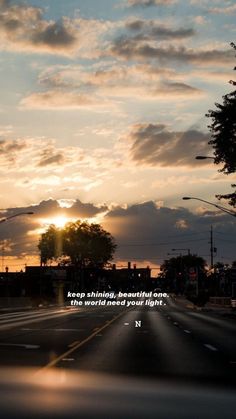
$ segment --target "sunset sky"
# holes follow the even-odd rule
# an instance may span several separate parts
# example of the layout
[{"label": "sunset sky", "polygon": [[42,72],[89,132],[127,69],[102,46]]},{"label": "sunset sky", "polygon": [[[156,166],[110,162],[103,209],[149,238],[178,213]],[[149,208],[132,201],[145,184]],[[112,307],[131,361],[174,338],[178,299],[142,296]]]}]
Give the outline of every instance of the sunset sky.
[{"label": "sunset sky", "polygon": [[128,260],[156,267],[166,258],[172,247],[187,248],[209,260],[209,232],[211,223],[215,232],[215,244],[218,249],[216,260],[229,262],[235,259],[235,219],[197,201],[183,201],[182,196],[190,195],[216,202],[215,194],[230,192],[230,184],[235,182],[235,175],[222,175],[211,161],[195,161],[196,154],[211,155],[213,150],[208,145],[210,120],[204,115],[233,88],[227,82],[234,77],[235,53],[229,44],[235,40],[236,5],[234,1],[208,0],[48,0],[14,1],[0,0],[0,137],[0,190],[2,218],[23,211],[35,211],[33,215],[6,222],[0,225],[0,240],[4,241],[2,268],[6,263],[13,271],[36,261],[38,239],[41,232],[52,222],[62,225],[64,221],[81,218],[100,223],[113,234],[119,246],[114,260],[121,264]]}]

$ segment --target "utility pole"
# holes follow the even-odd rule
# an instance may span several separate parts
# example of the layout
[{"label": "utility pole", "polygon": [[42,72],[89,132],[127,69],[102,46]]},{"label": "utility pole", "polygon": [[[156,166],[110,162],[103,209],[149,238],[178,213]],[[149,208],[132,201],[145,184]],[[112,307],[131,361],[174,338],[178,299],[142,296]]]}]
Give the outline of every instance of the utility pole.
[{"label": "utility pole", "polygon": [[211,224],[210,237],[210,247],[211,263],[211,269],[213,269],[213,264],[214,266],[213,260],[214,254],[213,239],[213,228]]},{"label": "utility pole", "polygon": [[6,242],[2,241],[2,272],[4,272],[4,257],[5,247],[5,243]]}]

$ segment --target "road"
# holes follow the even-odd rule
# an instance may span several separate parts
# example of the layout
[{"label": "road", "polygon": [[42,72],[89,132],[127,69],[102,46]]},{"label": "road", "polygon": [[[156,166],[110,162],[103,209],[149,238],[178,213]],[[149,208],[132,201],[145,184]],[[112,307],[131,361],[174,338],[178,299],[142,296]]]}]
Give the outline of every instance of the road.
[{"label": "road", "polygon": [[90,371],[168,379],[193,380],[235,386],[236,358],[236,326],[235,319],[225,318],[213,312],[199,312],[178,304],[173,300],[167,297],[165,305],[152,308],[143,306],[130,309],[126,309],[122,307],[102,307],[70,309],[62,308],[53,308],[23,311],[12,313],[0,314],[0,366],[33,366],[39,370],[54,367]]}]

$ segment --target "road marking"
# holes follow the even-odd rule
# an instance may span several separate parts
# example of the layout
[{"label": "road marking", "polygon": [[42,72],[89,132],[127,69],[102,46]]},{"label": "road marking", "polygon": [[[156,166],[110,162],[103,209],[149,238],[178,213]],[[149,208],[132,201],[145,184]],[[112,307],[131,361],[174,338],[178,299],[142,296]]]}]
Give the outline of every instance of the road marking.
[{"label": "road marking", "polygon": [[72,348],[73,347],[81,341],[76,340],[78,341],[75,341],[68,345],[69,348]]},{"label": "road marking", "polygon": [[100,334],[96,334],[96,337],[102,337],[104,335]]},{"label": "road marking", "polygon": [[46,328],[47,329],[43,328],[22,328],[19,330],[24,331],[47,331],[64,332],[71,332],[75,331],[76,332],[81,331],[79,332],[86,330],[84,329],[66,329],[60,328],[62,329],[58,328],[59,329],[55,328],[50,329]]},{"label": "road marking", "polygon": [[14,328],[28,324],[36,323],[42,321],[49,320],[54,318],[58,318],[72,314],[69,310],[65,312],[61,310],[59,311],[48,314],[44,313],[38,314],[32,317],[26,316],[19,318],[4,320],[0,320],[0,330],[4,330]]},{"label": "road marking", "polygon": [[23,347],[27,349],[37,349],[41,347],[38,345],[25,344],[9,343],[0,343],[0,346],[8,346]]},{"label": "road marking", "polygon": [[178,322],[173,322],[174,325],[178,325]]},{"label": "road marking", "polygon": [[230,361],[230,364],[236,364],[236,361]]},{"label": "road marking", "polygon": [[73,358],[63,358],[62,361],[65,361],[70,362],[76,360]]},{"label": "road marking", "polygon": [[190,331],[186,329],[184,329],[184,332],[190,334],[191,334],[191,331]]},{"label": "road marking", "polygon": [[77,344],[64,353],[53,360],[36,372],[35,374],[41,373],[43,370],[48,369],[54,366],[64,358],[67,358],[69,354],[70,355],[76,350],[78,349],[91,340],[100,332],[104,330],[112,324],[112,323],[125,314],[127,313],[125,312],[121,312],[121,313],[104,325],[97,331],[95,331],[90,335],[82,341]]},{"label": "road marking", "polygon": [[130,324],[127,322],[123,324],[126,326],[128,326]]},{"label": "road marking", "polygon": [[210,344],[205,344],[203,345],[212,351],[217,351],[219,350]]}]

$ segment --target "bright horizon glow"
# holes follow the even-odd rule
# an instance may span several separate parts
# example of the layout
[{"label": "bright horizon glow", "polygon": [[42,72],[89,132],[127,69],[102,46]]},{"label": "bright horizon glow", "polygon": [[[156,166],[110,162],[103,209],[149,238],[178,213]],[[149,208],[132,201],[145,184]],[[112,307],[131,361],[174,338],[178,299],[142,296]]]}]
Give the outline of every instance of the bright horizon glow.
[{"label": "bright horizon glow", "polygon": [[65,216],[61,215],[53,217],[42,219],[41,220],[42,224],[46,227],[47,227],[50,225],[54,225],[58,228],[63,228],[68,222],[72,222],[76,220],[75,219],[69,218]]}]

